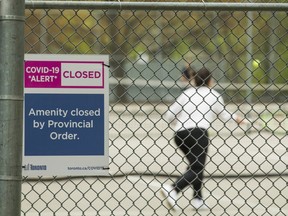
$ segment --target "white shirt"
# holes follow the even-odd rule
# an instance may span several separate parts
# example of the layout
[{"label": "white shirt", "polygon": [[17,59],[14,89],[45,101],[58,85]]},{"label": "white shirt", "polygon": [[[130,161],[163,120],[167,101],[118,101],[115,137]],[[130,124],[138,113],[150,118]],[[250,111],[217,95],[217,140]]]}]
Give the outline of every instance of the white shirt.
[{"label": "white shirt", "polygon": [[223,121],[227,121],[233,118],[234,120],[238,117],[229,113],[225,108],[224,101],[221,95],[216,91],[205,86],[197,87],[196,88],[192,87],[184,91],[171,106],[165,114],[164,118],[170,123],[176,119],[176,124],[174,128],[176,132],[177,131],[194,128],[199,128],[208,129],[213,121],[220,117]]}]

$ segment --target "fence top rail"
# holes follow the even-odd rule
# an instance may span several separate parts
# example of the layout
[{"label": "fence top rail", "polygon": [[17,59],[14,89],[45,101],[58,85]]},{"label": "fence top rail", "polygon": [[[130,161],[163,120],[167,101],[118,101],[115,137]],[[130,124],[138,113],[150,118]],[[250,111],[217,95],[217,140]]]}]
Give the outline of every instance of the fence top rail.
[{"label": "fence top rail", "polygon": [[126,10],[168,10],[179,11],[183,10],[200,11],[260,11],[288,11],[288,3],[207,3],[203,1],[198,3],[194,2],[123,2],[119,1],[109,2],[103,2],[81,1],[34,1],[26,0],[25,5],[26,9],[88,9],[101,10],[105,9]]}]

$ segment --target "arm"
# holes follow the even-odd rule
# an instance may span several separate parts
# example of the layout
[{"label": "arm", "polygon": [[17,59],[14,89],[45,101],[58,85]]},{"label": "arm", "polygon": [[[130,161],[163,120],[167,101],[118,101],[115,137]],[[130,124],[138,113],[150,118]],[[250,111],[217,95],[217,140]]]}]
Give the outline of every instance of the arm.
[{"label": "arm", "polygon": [[165,120],[170,123],[174,120],[176,119],[177,115],[179,115],[183,110],[183,106],[189,102],[189,97],[187,95],[187,90],[181,94],[176,100],[169,108],[165,114],[164,117]]},{"label": "arm", "polygon": [[182,110],[182,106],[178,100],[175,101],[177,102],[175,102],[169,107],[167,111],[164,115],[164,119],[169,123],[171,123],[176,117],[180,112]]},{"label": "arm", "polygon": [[[225,107],[224,102],[222,96],[221,99],[221,104],[222,102],[224,112],[226,112],[226,114],[223,114],[227,116],[223,118],[227,118],[229,121],[230,117],[232,117],[233,120],[238,124],[242,124],[246,123],[245,124],[247,123],[245,119],[234,113],[235,114],[232,114],[225,109]],[[229,114],[229,118],[228,116]]]},{"label": "arm", "polygon": [[234,113],[235,114],[232,114],[228,111],[226,110],[223,98],[220,96],[218,97],[217,106],[217,112],[220,118],[225,121],[230,121],[228,120],[232,119],[237,123],[239,124],[243,122],[243,119],[241,117]]}]

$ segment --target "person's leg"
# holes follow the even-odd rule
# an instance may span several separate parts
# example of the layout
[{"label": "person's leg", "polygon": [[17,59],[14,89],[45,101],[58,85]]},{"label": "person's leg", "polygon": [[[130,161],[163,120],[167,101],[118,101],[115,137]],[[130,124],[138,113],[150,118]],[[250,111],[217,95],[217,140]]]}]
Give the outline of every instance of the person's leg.
[{"label": "person's leg", "polygon": [[176,144],[181,150],[184,154],[188,160],[189,164],[187,170],[184,175],[177,179],[177,180],[174,184],[175,189],[177,193],[182,190],[187,186],[192,184],[196,177],[196,172],[192,169],[192,165],[197,161],[197,152],[192,152],[191,149],[197,145],[197,140],[194,136],[196,135],[196,138],[201,135],[197,135],[198,131],[197,129],[192,129],[194,130],[186,130],[177,132],[175,136],[175,142]]},{"label": "person's leg", "polygon": [[177,133],[175,137],[175,141],[177,145],[182,151],[188,159],[189,163],[186,173],[177,180],[174,185],[177,193],[182,190],[189,185],[193,185],[194,192],[194,196],[200,198],[202,197],[201,191],[203,179],[203,175],[206,158],[208,145],[209,143],[208,134],[206,130],[200,129],[194,129],[190,131],[181,131]]},{"label": "person's leg", "polygon": [[197,159],[191,166],[191,168],[194,172],[196,176],[193,182],[192,183],[194,191],[194,198],[197,198],[202,199],[202,194],[201,190],[203,183],[203,173],[205,168],[205,164],[207,155],[207,153],[209,142],[208,134],[206,130],[199,129],[202,130],[202,134],[201,136],[200,134],[201,132],[200,132],[196,134],[200,136],[197,136],[197,145],[193,146],[194,147],[190,150],[193,152],[197,152]]}]

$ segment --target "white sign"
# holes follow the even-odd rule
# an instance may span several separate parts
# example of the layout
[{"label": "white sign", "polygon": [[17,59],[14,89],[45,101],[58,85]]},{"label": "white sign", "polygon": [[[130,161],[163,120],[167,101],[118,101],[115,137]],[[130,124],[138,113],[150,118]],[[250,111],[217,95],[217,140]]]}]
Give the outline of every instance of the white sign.
[{"label": "white sign", "polygon": [[109,75],[109,59],[107,55],[69,55],[29,54],[25,56],[24,75],[24,139],[23,162],[23,176],[48,176],[103,175],[107,175],[109,162],[108,145],[109,141],[108,134],[108,129],[109,121],[108,117],[109,105],[109,85],[108,81]]}]

